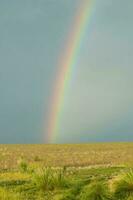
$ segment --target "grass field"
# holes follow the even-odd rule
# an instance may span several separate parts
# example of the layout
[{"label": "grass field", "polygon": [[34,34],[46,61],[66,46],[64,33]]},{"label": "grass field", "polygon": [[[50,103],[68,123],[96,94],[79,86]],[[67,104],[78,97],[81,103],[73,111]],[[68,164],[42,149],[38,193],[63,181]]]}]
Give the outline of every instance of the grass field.
[{"label": "grass field", "polygon": [[133,164],[133,143],[97,143],[95,144],[79,144],[57,145],[0,145],[0,168],[3,169],[16,168],[18,160],[22,157],[26,159],[30,164],[36,163],[41,164],[47,166],[76,166],[74,167],[81,166],[106,165],[118,165]]},{"label": "grass field", "polygon": [[108,200],[106,199],[114,200],[133,200],[133,143],[97,143],[95,144],[83,144],[49,145],[0,145],[0,200],[71,200]]}]

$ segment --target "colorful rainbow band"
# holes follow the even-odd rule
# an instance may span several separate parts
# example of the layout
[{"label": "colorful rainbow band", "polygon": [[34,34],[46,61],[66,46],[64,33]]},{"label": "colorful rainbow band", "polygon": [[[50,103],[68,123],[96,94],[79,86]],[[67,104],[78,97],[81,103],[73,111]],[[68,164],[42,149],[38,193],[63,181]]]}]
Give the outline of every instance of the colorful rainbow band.
[{"label": "colorful rainbow band", "polygon": [[64,56],[60,56],[60,60],[59,65],[60,70],[58,74],[58,79],[55,85],[55,88],[54,93],[52,98],[52,102],[49,119],[47,133],[46,132],[47,138],[45,138],[46,142],[51,143],[52,143],[56,142],[56,138],[59,133],[58,133],[60,122],[60,118],[64,101],[64,97],[69,81],[70,80],[73,73],[73,68],[75,67],[79,53],[82,41],[83,41],[84,35],[87,28],[89,24],[93,9],[95,0],[82,0],[77,14],[72,25],[73,27],[68,38],[68,45],[65,52]]}]

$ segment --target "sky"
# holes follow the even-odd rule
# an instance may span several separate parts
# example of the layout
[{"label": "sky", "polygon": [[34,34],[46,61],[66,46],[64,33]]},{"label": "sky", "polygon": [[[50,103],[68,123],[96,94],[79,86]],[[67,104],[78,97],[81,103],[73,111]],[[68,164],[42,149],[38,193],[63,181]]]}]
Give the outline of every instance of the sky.
[{"label": "sky", "polygon": [[[11,0],[1,0],[0,3],[0,143],[47,143],[44,139],[47,134],[46,130],[53,91],[54,86],[60,70],[59,62],[67,44],[67,39],[73,25],[72,23],[77,11],[81,4],[81,0]],[[133,1],[117,0],[96,0],[93,9],[92,15],[85,32],[81,45],[75,68],[71,77],[68,90],[65,94],[58,135],[57,135],[55,143],[62,143],[99,142],[104,141],[133,141],[133,94],[132,90],[133,80],[132,76],[133,72],[133,11]]]}]

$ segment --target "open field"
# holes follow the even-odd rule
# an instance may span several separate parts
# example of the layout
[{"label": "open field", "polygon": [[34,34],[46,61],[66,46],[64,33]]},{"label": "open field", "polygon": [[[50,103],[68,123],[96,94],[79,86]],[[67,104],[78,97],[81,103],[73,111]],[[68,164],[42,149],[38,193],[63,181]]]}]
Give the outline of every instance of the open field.
[{"label": "open field", "polygon": [[96,144],[87,144],[53,145],[0,145],[0,200],[133,200],[133,143],[98,143]]},{"label": "open field", "polygon": [[0,169],[7,169],[16,168],[18,161],[21,157],[27,160],[27,162],[33,164],[33,163],[45,166],[50,166],[54,167],[61,166],[73,166],[77,167],[79,166],[84,167],[82,166],[104,165],[128,165],[133,164],[133,143],[98,143],[94,144],[83,144],[49,145],[0,145]]}]

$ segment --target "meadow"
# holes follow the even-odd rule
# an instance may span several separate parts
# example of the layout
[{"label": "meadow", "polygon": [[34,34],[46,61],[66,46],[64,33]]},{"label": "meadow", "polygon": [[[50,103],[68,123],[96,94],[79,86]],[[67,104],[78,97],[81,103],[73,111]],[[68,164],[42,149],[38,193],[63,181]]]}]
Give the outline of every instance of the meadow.
[{"label": "meadow", "polygon": [[15,145],[1,144],[0,147],[0,200],[108,200],[106,199],[115,200],[133,200],[133,143],[127,143],[101,143],[79,144],[61,144],[55,145],[35,144],[23,145],[19,144]]}]

